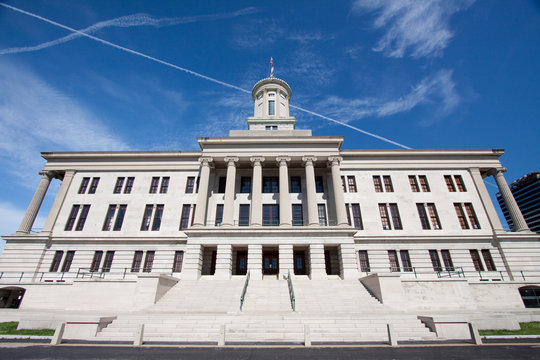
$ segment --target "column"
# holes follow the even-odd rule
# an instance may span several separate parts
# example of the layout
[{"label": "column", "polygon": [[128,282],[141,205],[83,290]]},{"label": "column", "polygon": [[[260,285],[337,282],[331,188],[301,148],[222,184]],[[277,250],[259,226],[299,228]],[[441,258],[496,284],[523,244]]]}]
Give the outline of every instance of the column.
[{"label": "column", "polygon": [[250,273],[250,279],[257,280],[262,280],[262,245],[258,244],[248,244],[248,270]]},{"label": "column", "polygon": [[193,223],[194,227],[197,226],[205,226],[206,214],[207,209],[208,191],[209,184],[210,166],[212,159],[211,157],[202,157],[199,159],[201,166],[199,188],[196,205],[196,211],[194,217]]},{"label": "column", "polygon": [[234,222],[233,218],[234,212],[235,185],[236,183],[236,167],[235,163],[240,159],[237,157],[226,157],[225,160],[227,164],[226,186],[224,198],[224,207],[222,225],[225,226],[233,226]]},{"label": "column", "polygon": [[514,231],[530,231],[526,222],[505,179],[503,173],[507,170],[504,168],[499,168],[490,170],[489,174],[494,176],[496,182],[505,204],[508,210],[514,226]]},{"label": "column", "polygon": [[66,170],[63,176],[62,182],[55,199],[48,216],[42,231],[44,233],[50,233],[52,230],[58,216],[60,210],[63,204],[69,188],[72,182],[75,172],[74,170]]},{"label": "column", "polygon": [[203,247],[199,244],[188,244],[186,247],[186,251],[184,256],[182,274],[182,280],[198,280],[201,274],[202,266],[202,259],[203,255],[202,253]]},{"label": "column", "polygon": [[216,268],[214,278],[217,279],[221,279],[226,280],[230,279],[231,275],[232,263],[232,245],[228,244],[217,244],[216,264]]},{"label": "column", "polygon": [[340,244],[339,248],[340,254],[340,260],[341,274],[343,279],[355,279],[359,278],[358,268],[356,262],[357,256],[356,258],[355,248],[354,244]]},{"label": "column", "polygon": [[278,163],[279,169],[279,202],[280,226],[292,226],[292,212],[289,191],[288,161],[289,162],[291,157],[284,156],[280,156],[275,159]]},{"label": "column", "polygon": [[306,174],[306,195],[308,214],[308,222],[309,226],[318,226],[319,224],[317,203],[316,194],[315,179],[314,166],[313,162],[317,160],[317,158],[313,156],[308,156],[301,158],[304,163]]},{"label": "column", "polygon": [[264,157],[260,156],[255,156],[250,159],[252,163],[253,168],[252,187],[251,211],[250,224],[252,226],[262,226],[262,162],[264,162]]},{"label": "column", "polygon": [[295,274],[294,273],[293,249],[293,244],[279,244],[279,275],[281,279],[290,271],[291,275]]},{"label": "column", "polygon": [[479,168],[472,168],[468,170],[471,174],[473,181],[478,192],[487,214],[493,230],[500,232],[504,232],[503,227],[497,214],[494,206],[484,182]]},{"label": "column", "polygon": [[344,194],[341,180],[340,165],[342,158],[338,156],[332,156],[328,158],[331,168],[332,182],[333,186],[334,202],[336,209],[336,218],[338,226],[348,226],[348,223],[346,211],[344,198]]},{"label": "column", "polygon": [[327,279],[325,260],[324,249],[324,244],[312,244],[309,246],[309,250],[311,269],[310,273],[311,275],[311,279]]},{"label": "column", "polygon": [[23,234],[28,234],[32,227],[36,218],[41,205],[45,196],[51,180],[53,176],[53,172],[47,172],[43,171],[39,173],[43,176],[30,203],[23,219],[21,223],[19,228],[16,233]]}]

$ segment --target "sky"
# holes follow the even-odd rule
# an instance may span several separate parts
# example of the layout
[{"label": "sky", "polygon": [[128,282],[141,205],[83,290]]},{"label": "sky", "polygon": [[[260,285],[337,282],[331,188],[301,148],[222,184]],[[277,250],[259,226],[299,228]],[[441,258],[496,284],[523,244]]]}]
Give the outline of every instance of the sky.
[{"label": "sky", "polygon": [[[259,1],[120,1],[0,0],[0,203],[0,235],[15,233],[39,182],[38,172],[45,166],[39,152],[60,151],[159,150],[198,150],[196,137],[227,136],[230,129],[247,129],[246,118],[252,115],[253,105],[250,93],[255,82],[269,75],[269,59],[274,58],[275,76],[285,80],[292,88],[291,115],[296,117],[298,129],[311,129],[314,135],[345,135],[343,149],[442,149],[501,148],[506,150],[501,159],[509,183],[532,171],[539,171],[540,103],[540,1],[516,0],[447,0]],[[34,227],[42,227],[59,185],[59,180],[53,180]],[[497,189],[493,178],[485,179],[493,200]]]}]

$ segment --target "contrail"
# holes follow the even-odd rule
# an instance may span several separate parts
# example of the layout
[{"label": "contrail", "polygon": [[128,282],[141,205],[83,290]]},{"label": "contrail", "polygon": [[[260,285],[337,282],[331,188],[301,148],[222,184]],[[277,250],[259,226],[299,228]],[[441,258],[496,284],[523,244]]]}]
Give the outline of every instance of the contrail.
[{"label": "contrail", "polygon": [[[251,91],[239,87],[219,80],[199,73],[176,65],[137,51],[118,45],[92,35],[86,33],[82,30],[78,30],[38,15],[12,6],[1,2],[0,5],[15,11],[38,19],[64,29],[84,37],[86,37],[101,43],[118,49],[147,59],[172,68],[182,71],[195,76],[223,86],[237,90],[244,93],[251,94]],[[366,131],[348,124],[297,106],[291,105],[290,106],[298,110],[341,125],[347,127],[364,134],[405,149],[411,149],[411,148],[386,138]]]}]

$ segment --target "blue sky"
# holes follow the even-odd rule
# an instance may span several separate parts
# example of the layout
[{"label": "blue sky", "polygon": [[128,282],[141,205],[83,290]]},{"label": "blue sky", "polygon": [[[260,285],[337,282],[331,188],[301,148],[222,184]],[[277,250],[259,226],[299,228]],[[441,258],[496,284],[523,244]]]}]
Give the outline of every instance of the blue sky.
[{"label": "blue sky", "polygon": [[[0,234],[15,232],[39,181],[38,171],[44,166],[40,151],[125,150],[197,150],[196,136],[226,136],[229,129],[246,129],[246,119],[253,112],[251,96],[233,86],[250,91],[254,83],[269,74],[269,57],[274,57],[276,76],[288,81],[293,91],[292,104],[413,148],[506,148],[502,161],[508,183],[529,172],[539,170],[538,141],[540,134],[540,3],[536,1],[461,0],[451,1],[406,0],[306,1],[31,1],[0,1],[17,9],[0,6],[0,189]],[[345,135],[344,149],[394,149],[400,147],[310,114],[292,109],[298,128],[311,128],[315,135]],[[54,181],[35,226],[42,224],[59,184]],[[96,38],[84,37],[57,24],[84,32]],[[493,180],[488,180],[492,195],[497,191]]]}]

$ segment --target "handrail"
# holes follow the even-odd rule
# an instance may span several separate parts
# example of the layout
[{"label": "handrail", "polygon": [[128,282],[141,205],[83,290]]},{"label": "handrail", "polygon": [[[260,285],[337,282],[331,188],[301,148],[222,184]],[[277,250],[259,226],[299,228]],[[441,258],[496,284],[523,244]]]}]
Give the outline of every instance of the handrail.
[{"label": "handrail", "polygon": [[250,272],[248,271],[244,285],[240,299],[240,311],[242,311],[243,304],[245,299],[245,296],[249,282],[250,276]]},{"label": "handrail", "polygon": [[295,311],[295,296],[292,282],[290,269],[287,274],[287,278],[289,293],[290,297],[291,305],[293,312]]}]

